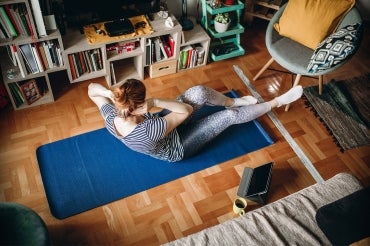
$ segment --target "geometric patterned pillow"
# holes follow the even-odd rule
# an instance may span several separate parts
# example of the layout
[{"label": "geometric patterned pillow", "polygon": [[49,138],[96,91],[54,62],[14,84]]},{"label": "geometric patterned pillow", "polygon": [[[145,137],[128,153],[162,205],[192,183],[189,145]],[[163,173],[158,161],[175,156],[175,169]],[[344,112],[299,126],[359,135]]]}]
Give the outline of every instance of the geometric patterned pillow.
[{"label": "geometric patterned pillow", "polygon": [[307,72],[313,73],[320,72],[332,67],[345,60],[350,58],[352,54],[354,54],[360,44],[360,41],[362,33],[362,27],[361,23],[356,23],[344,27],[329,36],[318,45],[311,58],[307,68]]}]

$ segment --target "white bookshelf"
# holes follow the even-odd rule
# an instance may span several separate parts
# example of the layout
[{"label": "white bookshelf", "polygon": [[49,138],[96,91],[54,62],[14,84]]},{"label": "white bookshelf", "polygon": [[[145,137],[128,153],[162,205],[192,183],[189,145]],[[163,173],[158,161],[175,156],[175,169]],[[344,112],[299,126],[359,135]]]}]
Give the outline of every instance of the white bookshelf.
[{"label": "white bookshelf", "polygon": [[[172,16],[175,24],[172,28],[165,25],[165,20],[157,15],[150,22],[153,32],[149,34],[143,34],[128,38],[95,44],[89,44],[85,35],[78,30],[67,30],[66,34],[62,36],[58,30],[47,31],[47,35],[38,35],[36,23],[33,19],[32,10],[29,0],[0,0],[0,6],[13,5],[21,5],[25,9],[30,20],[30,25],[34,32],[33,36],[27,35],[20,35],[16,37],[0,39],[0,55],[3,57],[0,62],[3,80],[13,106],[17,110],[52,102],[56,99],[54,94],[57,89],[53,88],[50,76],[54,81],[57,76],[53,73],[64,71],[68,79],[68,84],[80,82],[99,77],[105,77],[108,86],[119,86],[129,78],[144,79],[147,74],[152,78],[163,76],[180,71],[178,65],[180,50],[186,46],[200,46],[204,48],[205,52],[203,62],[198,66],[203,66],[207,64],[207,59],[209,50],[210,38],[200,25],[196,24],[192,30],[183,32],[181,26],[174,16]],[[20,46],[25,45],[43,44],[53,42],[58,47],[61,63],[34,73],[29,71],[27,61],[21,57],[20,51]],[[154,39],[158,37],[167,37],[168,35],[172,37],[174,44],[171,56],[154,61],[148,65],[147,56],[148,48],[146,44],[149,39]],[[29,82],[31,80],[36,80],[40,85],[42,95],[36,100],[30,104],[25,101],[21,103],[18,95],[14,90]],[[107,50],[111,45],[118,42],[135,43],[135,49],[126,52],[118,53],[111,52]],[[7,47],[14,45],[21,58],[19,63],[15,66],[7,51]],[[87,61],[87,57],[96,55],[97,53],[100,58],[100,67],[92,66],[91,61]],[[15,76],[9,78],[8,73],[9,70],[15,70]],[[77,65],[77,58],[81,59],[87,63]],[[82,69],[77,74],[76,68]],[[24,71],[25,75],[23,77],[21,71]]]},{"label": "white bookshelf", "polygon": [[[178,58],[180,47],[182,26],[177,21],[175,26],[171,28],[165,26],[165,19],[155,16],[154,20],[149,22],[154,32],[148,34],[140,35],[120,40],[115,40],[98,44],[89,44],[84,34],[77,31],[69,32],[63,37],[65,58],[68,62],[67,70],[71,83],[82,81],[93,78],[104,76],[109,86],[119,86],[128,78],[144,79],[146,69],[151,70],[156,67],[161,63],[172,61],[176,64]],[[68,55],[90,49],[100,49],[102,54],[103,69],[97,72],[87,73],[76,79],[72,77],[71,66],[68,59]],[[146,55],[147,49],[146,44],[148,39],[152,39],[170,34],[173,38],[175,43],[173,56],[153,63],[148,65],[146,63]],[[117,54],[107,52],[107,47],[118,42],[124,42],[128,43],[137,41],[138,45],[134,50]],[[149,73],[151,77],[156,77],[155,73]]]},{"label": "white bookshelf", "polygon": [[[66,69],[63,57],[64,47],[59,30],[48,31],[46,35],[38,35],[30,4],[28,0],[17,0],[9,1],[0,0],[0,6],[4,8],[17,9],[22,9],[22,13],[24,12],[28,20],[28,26],[23,22],[23,28],[28,28],[29,34],[22,33],[21,28],[22,22],[15,16],[14,12],[11,13],[7,12],[7,16],[11,20],[13,27],[18,26],[17,36],[11,37],[0,38],[0,53],[1,57],[0,62],[2,77],[13,107],[15,110],[36,106],[54,101],[54,96],[49,77],[52,73],[62,71]],[[38,100],[27,100],[32,98],[22,92],[25,84],[32,84],[32,80],[36,82],[36,88],[39,94],[35,96]],[[32,57],[23,56],[21,47],[28,47],[33,50]],[[45,56],[45,52],[53,57],[54,59],[50,65]],[[30,62],[34,62],[38,65],[36,70],[29,69]],[[19,60],[14,59],[15,52],[18,56]],[[12,76],[9,75],[9,71],[13,71]],[[43,44],[50,44],[50,46],[43,46]]]}]

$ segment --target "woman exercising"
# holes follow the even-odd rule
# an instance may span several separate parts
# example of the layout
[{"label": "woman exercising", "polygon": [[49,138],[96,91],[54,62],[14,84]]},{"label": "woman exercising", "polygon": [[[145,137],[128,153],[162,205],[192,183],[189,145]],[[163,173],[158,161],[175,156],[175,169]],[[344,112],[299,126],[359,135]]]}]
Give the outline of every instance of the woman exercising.
[{"label": "woman exercising", "polygon": [[[105,120],[106,127],[110,133],[121,141],[128,147],[135,151],[166,161],[175,162],[194,155],[199,150],[223,131],[232,125],[249,122],[268,112],[273,108],[288,104],[302,97],[303,90],[301,86],[294,87],[284,94],[270,101],[258,104],[256,98],[249,96],[238,98],[230,98],[215,90],[201,85],[194,86],[187,90],[175,100],[156,98],[146,98],[146,87],[141,81],[134,79],[129,79],[119,87],[110,90],[97,83],[91,83],[88,88],[88,94],[91,99],[98,107]],[[196,121],[191,121],[191,116],[204,105],[222,106],[226,108]],[[148,112],[154,107],[164,109],[156,114]]]}]

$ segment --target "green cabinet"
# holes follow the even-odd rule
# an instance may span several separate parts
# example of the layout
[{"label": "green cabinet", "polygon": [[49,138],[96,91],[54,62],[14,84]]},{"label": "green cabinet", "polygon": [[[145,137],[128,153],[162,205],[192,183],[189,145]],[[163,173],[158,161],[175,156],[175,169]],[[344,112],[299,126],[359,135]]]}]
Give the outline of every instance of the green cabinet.
[{"label": "green cabinet", "polygon": [[[244,8],[243,2],[237,0],[234,5],[222,5],[217,8],[212,8],[207,0],[202,0],[202,16],[201,23],[204,28],[207,32],[211,38],[211,41],[209,55],[212,61],[217,61],[243,55],[245,54],[245,50],[243,48],[240,44],[240,34],[244,32],[244,27],[240,23],[242,12]],[[217,32],[214,27],[214,17],[220,13],[228,13],[231,20],[230,26],[227,31],[220,33]]]}]

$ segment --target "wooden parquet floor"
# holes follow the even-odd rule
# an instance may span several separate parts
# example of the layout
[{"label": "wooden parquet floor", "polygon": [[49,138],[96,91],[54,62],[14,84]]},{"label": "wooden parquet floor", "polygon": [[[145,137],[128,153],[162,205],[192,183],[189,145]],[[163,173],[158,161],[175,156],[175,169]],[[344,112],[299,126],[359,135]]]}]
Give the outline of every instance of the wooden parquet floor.
[{"label": "wooden parquet floor", "polygon": [[[191,175],[63,220],[58,220],[51,215],[48,207],[35,153],[37,146],[103,127],[103,122],[97,109],[87,96],[87,87],[90,80],[73,85],[59,96],[54,103],[24,110],[15,111],[9,107],[0,111],[0,202],[15,202],[28,206],[37,212],[43,219],[47,225],[54,245],[158,245],[187,235],[235,217],[232,211],[232,205],[244,167],[254,167],[271,161],[275,163],[268,201],[269,203],[316,183],[294,152],[268,117],[264,116],[258,119],[276,143],[271,146],[220,164]],[[327,179],[341,172],[350,172],[360,179],[364,185],[370,185],[370,145],[341,153],[322,124],[305,105],[303,100],[298,100],[286,113],[283,107],[273,111],[311,161],[323,178]],[[148,96],[175,98],[180,92],[193,85],[204,84],[222,92],[234,89],[241,95],[250,94],[231,66],[235,64],[242,68],[246,76],[251,79],[269,58],[264,42],[265,22],[257,23],[247,27],[241,41],[247,52],[244,56],[223,61],[210,63],[206,66],[155,79],[146,78],[145,82],[148,88]],[[358,52],[350,62],[332,74],[325,76],[325,81],[332,79],[344,79],[358,76],[370,71],[370,29],[367,25],[362,43]],[[293,82],[290,74],[269,70],[264,73],[260,79],[252,83],[264,99],[270,99],[288,90]],[[317,79],[303,78],[301,84],[305,86],[317,84]],[[260,206],[250,201],[248,209],[250,211]],[[105,84],[104,79],[97,79],[93,81]],[[274,68],[280,69],[275,63]]]}]

